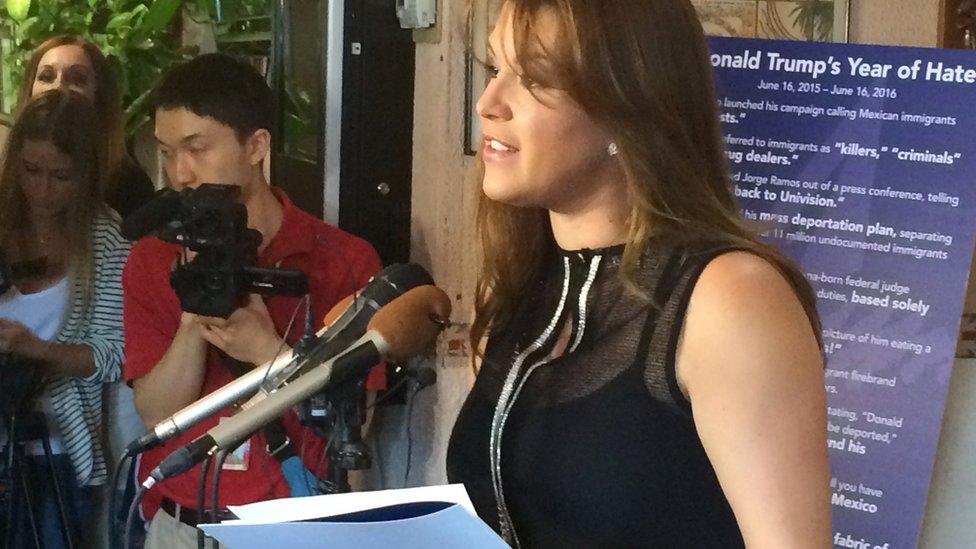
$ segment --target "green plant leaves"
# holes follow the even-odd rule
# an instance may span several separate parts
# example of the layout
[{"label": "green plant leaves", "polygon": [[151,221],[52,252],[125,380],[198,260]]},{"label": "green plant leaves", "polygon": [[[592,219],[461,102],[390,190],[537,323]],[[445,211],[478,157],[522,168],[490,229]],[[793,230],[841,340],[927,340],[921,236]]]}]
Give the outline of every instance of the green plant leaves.
[{"label": "green plant leaves", "polygon": [[143,20],[143,25],[147,30],[156,32],[164,30],[170,23],[183,2],[180,0],[154,0]]},{"label": "green plant leaves", "polygon": [[[187,59],[191,55],[188,50],[179,46],[179,36],[170,32],[170,26],[184,4],[192,0],[1,0],[0,8],[4,24],[9,29],[13,47],[5,51],[3,63],[10,72],[11,82],[18,82],[23,74],[25,61],[35,47],[49,37],[61,34],[78,34],[93,42],[109,59],[118,75],[123,102],[126,106],[126,130],[130,132],[146,121],[148,106],[143,95],[155,85],[161,73],[174,63]],[[17,85],[3,89],[5,107],[10,109],[16,99]],[[25,16],[17,18],[14,13]]]},{"label": "green plant leaves", "polygon": [[[126,131],[129,135],[149,120],[148,92],[172,64],[186,60],[196,53],[196,48],[180,47],[180,34],[171,27],[185,9],[192,18],[196,14],[205,22],[217,20],[214,30],[222,51],[247,55],[267,55],[271,35],[270,26],[271,0],[222,0],[219,4],[222,8],[221,18],[217,19],[217,1],[208,0],[0,0],[0,17],[5,31],[9,30],[12,47],[4,50],[3,65],[9,72],[11,82],[19,82],[23,74],[25,61],[35,47],[49,37],[61,34],[77,34],[95,43],[109,59],[118,75],[125,112]],[[17,86],[3,88],[3,108],[11,109],[16,100]]]},{"label": "green plant leaves", "polygon": [[106,31],[115,31],[116,34],[121,34],[131,32],[133,26],[139,24],[140,18],[146,14],[148,9],[145,5],[139,4],[132,9],[132,11],[116,13],[110,17],[106,25]]},{"label": "green plant leaves", "polygon": [[6,0],[6,9],[10,18],[17,22],[22,22],[27,18],[31,5],[31,0]]}]

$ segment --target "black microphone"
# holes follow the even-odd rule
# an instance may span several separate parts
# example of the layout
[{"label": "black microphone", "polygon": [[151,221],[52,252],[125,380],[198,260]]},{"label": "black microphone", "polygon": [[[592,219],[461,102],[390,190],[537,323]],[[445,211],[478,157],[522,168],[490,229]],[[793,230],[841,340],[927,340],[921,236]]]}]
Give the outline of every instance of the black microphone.
[{"label": "black microphone", "polygon": [[234,448],[253,433],[282,414],[287,409],[321,391],[323,387],[336,387],[348,381],[362,378],[376,362],[383,358],[395,361],[405,360],[422,352],[439,335],[442,325],[431,318],[449,318],[452,303],[445,293],[435,286],[427,285],[412,289],[379,310],[369,323],[367,332],[341,354],[310,370],[300,377],[270,395],[262,402],[224,421],[190,443],[167,456],[142,484],[147,490],[157,482],[184,472],[218,449],[225,450]]},{"label": "black microphone", "polygon": [[413,288],[432,284],[431,275],[422,267],[414,263],[390,265],[372,277],[360,291],[339,302],[325,317],[326,328],[319,331],[315,340],[301,357],[289,352],[277,357],[270,363],[262,365],[187,406],[157,424],[140,438],[130,444],[127,452],[135,453],[155,447],[239,400],[250,396],[260,389],[263,393],[246,403],[245,407],[255,404],[289,378],[299,373],[309,364],[318,364],[341,353],[366,332],[367,325],[377,310]]},{"label": "black microphone", "polygon": [[125,217],[120,226],[122,236],[128,240],[135,241],[158,229],[174,218],[181,206],[181,194],[177,191],[167,187],[156,192],[151,200]]},{"label": "black microphone", "polygon": [[414,369],[408,369],[406,375],[413,379],[414,383],[414,390],[418,391],[423,388],[427,387],[436,383],[437,377],[436,369],[428,366]]},{"label": "black microphone", "polygon": [[[302,360],[283,369],[273,376],[269,375],[260,388],[260,392],[243,405],[243,409],[252,406],[295,375],[300,375],[307,364],[315,366],[328,359],[338,355],[364,334],[368,324],[379,309],[398,298],[406,292],[415,288],[434,284],[431,275],[422,267],[416,263],[392,264],[376,274],[362,290],[348,297],[335,306],[326,316],[324,321],[329,327],[325,334],[312,344],[296,350],[302,354]],[[345,303],[349,304],[343,309],[339,308]]]}]

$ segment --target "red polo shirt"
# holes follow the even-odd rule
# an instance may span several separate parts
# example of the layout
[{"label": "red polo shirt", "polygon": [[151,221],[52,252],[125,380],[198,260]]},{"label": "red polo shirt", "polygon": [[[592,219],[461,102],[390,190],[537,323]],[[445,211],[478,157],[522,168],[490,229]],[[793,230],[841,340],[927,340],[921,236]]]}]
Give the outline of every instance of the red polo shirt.
[{"label": "red polo shirt", "polygon": [[[339,301],[364,285],[382,267],[378,255],[371,245],[299,210],[280,189],[273,189],[284,210],[280,229],[260,255],[259,266],[299,269],[308,275],[313,315],[319,329],[326,313]],[[147,374],[160,360],[169,348],[179,326],[181,307],[169,280],[170,270],[181,247],[153,238],[145,238],[134,244],[123,273],[125,349],[124,376],[128,383]],[[288,496],[289,489],[276,460],[267,453],[264,437],[259,433],[251,437],[251,449],[246,471],[225,470],[221,472],[219,502],[222,506],[247,503]],[[200,470],[198,466],[185,473],[158,484],[146,494],[143,506],[145,517],[152,518],[164,496],[184,506],[196,508]],[[310,430],[300,427],[295,412],[289,411],[281,421],[296,450],[310,470],[323,475],[323,441]],[[171,452],[188,443],[217,424],[219,417],[232,415],[229,408],[193,427],[188,432],[141,456],[138,472],[140,482]],[[212,346],[208,355],[201,396],[211,393],[234,379]],[[300,298],[286,297],[266,297],[265,301],[278,333],[282,335]],[[303,311],[299,311],[295,324],[286,339],[293,346],[303,333]],[[375,368],[366,383],[371,390],[384,387],[383,369]],[[211,505],[208,489],[207,506]]]}]

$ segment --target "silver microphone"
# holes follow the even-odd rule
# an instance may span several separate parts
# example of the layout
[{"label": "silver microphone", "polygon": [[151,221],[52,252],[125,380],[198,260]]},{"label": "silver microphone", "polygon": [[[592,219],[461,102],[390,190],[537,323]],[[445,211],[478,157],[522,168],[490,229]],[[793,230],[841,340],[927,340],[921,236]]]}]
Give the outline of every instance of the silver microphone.
[{"label": "silver microphone", "polygon": [[127,448],[128,454],[153,448],[174,437],[226,407],[263,389],[266,394],[287,379],[300,372],[305,365],[311,363],[317,364],[334,356],[348,348],[350,343],[361,336],[376,311],[411,289],[433,283],[431,277],[423,267],[413,263],[392,265],[380,271],[359,291],[337,303],[324,318],[326,326],[316,333],[316,343],[309,352],[295,358],[295,351],[288,351],[185,407],[159,423]]},{"label": "silver microphone", "polygon": [[216,448],[227,450],[235,448],[240,442],[296,404],[310,397],[327,386],[334,387],[344,382],[362,377],[381,359],[404,360],[422,352],[439,334],[441,327],[433,318],[449,318],[452,303],[445,293],[435,286],[427,285],[410,290],[381,309],[369,323],[367,332],[340,354],[309,370],[298,378],[267,396],[263,401],[215,426],[205,434],[167,456],[151,474],[144,484],[148,488],[156,482],[184,472],[203,459]]}]

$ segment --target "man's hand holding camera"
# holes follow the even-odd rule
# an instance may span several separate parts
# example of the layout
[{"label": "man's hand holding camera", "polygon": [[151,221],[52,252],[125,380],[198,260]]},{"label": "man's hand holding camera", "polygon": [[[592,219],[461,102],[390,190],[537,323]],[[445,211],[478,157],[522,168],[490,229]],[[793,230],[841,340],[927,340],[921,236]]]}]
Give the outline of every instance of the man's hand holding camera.
[{"label": "man's hand holding camera", "polygon": [[227,318],[210,317],[197,315],[195,317],[200,329],[200,335],[208,342],[217,347],[236,360],[258,365],[272,360],[280,349],[284,349],[285,343],[277,333],[269,312],[261,297],[254,294],[248,294],[246,305],[238,308]]}]

